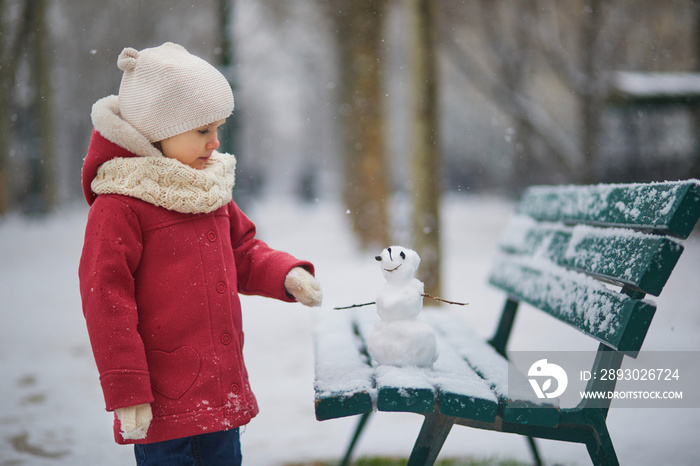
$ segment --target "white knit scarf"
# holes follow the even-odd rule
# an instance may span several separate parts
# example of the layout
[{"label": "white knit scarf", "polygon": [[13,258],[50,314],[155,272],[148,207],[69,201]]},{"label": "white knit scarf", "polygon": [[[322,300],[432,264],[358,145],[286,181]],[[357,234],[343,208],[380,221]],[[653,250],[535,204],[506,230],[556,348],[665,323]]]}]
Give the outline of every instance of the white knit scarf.
[{"label": "white knit scarf", "polygon": [[231,201],[233,188],[235,181],[235,169],[236,161],[233,155],[214,152],[203,169],[199,170],[190,167],[174,159],[163,156],[159,157],[144,157],[114,158],[101,165],[91,185],[92,191],[98,194],[120,194],[130,196],[167,209],[188,214],[212,212]]}]

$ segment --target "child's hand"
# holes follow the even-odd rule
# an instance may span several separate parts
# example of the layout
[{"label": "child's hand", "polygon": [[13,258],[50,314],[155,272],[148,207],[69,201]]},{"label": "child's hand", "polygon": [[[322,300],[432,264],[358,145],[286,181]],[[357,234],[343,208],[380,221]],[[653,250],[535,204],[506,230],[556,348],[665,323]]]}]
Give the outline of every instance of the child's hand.
[{"label": "child's hand", "polygon": [[121,434],[124,439],[141,439],[145,438],[149,426],[152,419],[152,412],[150,403],[124,408],[119,408],[115,410],[117,416],[121,424]]},{"label": "child's hand", "polygon": [[284,285],[287,292],[293,296],[297,301],[306,306],[313,307],[321,306],[322,300],[322,293],[320,285],[312,275],[302,267],[294,267],[288,274],[285,279]]}]

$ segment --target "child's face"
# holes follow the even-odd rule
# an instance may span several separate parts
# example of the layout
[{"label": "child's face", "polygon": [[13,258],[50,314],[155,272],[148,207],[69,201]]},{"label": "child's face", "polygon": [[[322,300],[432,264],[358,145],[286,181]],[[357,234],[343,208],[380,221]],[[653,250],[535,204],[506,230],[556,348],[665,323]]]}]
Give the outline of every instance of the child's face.
[{"label": "child's face", "polygon": [[220,144],[218,138],[218,130],[226,120],[219,120],[208,125],[185,132],[160,141],[161,150],[166,157],[173,158],[184,164],[196,169],[202,169],[205,165],[214,150],[218,148]]}]

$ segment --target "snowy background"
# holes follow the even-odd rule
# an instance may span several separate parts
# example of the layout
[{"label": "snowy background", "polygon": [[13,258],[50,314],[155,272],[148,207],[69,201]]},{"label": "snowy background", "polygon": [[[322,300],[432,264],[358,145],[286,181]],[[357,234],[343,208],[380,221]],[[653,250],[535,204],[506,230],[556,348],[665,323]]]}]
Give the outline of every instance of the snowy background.
[{"label": "snowy background", "polygon": [[[0,465],[133,465],[132,449],[113,443],[110,414],[105,411],[80,307],[77,270],[87,209],[73,206],[40,220],[9,216],[0,222],[0,373]],[[256,297],[243,297],[247,364],[262,413],[249,424],[242,436],[245,465],[272,465],[340,457],[356,422],[355,418],[316,422],[313,407],[313,327],[319,313],[332,312],[332,307],[371,301],[384,282],[374,260],[375,253],[359,253],[347,229],[345,209],[331,200],[305,205],[270,199],[252,204],[247,213],[258,224],[259,236],[273,246],[314,262],[325,293],[324,308],[315,310]],[[484,337],[493,332],[504,296],[486,285],[485,278],[498,236],[513,206],[499,198],[480,196],[457,196],[446,199],[443,212],[444,298],[470,302],[470,306],[457,312]],[[700,430],[700,410],[652,409],[616,409],[613,403],[608,425],[622,465],[698,465],[697,440]],[[660,298],[656,299],[659,308],[643,349],[648,350],[700,350],[700,239],[697,231],[686,243],[686,250]],[[530,309],[522,309],[509,349],[595,349],[596,344],[543,314]],[[408,456],[423,417],[410,414],[380,413],[372,418],[356,454]],[[440,457],[509,457],[530,460],[525,441],[520,437],[455,426]],[[590,465],[584,446],[542,441],[541,450],[548,463]]]}]

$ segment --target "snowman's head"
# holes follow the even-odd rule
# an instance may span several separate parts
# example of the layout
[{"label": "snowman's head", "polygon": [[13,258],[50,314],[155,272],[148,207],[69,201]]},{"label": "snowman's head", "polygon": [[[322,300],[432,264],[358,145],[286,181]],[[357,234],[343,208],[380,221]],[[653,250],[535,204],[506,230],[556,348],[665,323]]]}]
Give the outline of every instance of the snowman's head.
[{"label": "snowman's head", "polygon": [[413,250],[398,246],[392,246],[383,250],[380,255],[374,257],[380,264],[381,271],[387,282],[399,284],[410,281],[413,277],[420,263],[420,258],[417,253]]}]

